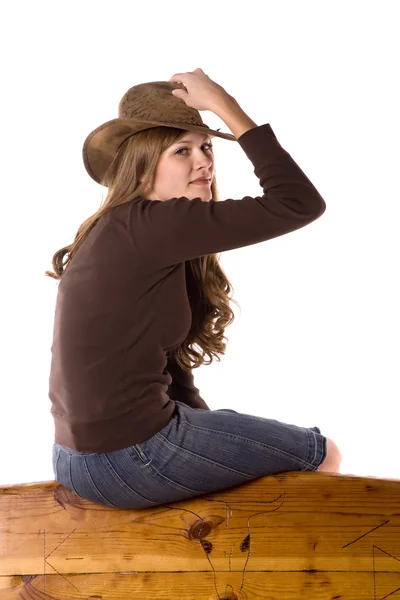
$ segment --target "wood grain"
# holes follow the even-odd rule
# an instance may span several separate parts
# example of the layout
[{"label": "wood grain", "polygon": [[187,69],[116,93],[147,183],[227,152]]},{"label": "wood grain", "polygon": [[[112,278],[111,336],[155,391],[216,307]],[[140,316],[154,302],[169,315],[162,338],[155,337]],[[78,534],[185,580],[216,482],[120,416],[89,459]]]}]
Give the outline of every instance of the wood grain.
[{"label": "wood grain", "polygon": [[292,472],[266,477],[226,490],[187,501],[141,510],[113,509],[91,503],[54,481],[0,487],[0,600],[29,599],[80,599],[109,600],[137,598],[143,600],[198,599],[255,600],[367,600],[400,599],[400,480],[309,472]]}]

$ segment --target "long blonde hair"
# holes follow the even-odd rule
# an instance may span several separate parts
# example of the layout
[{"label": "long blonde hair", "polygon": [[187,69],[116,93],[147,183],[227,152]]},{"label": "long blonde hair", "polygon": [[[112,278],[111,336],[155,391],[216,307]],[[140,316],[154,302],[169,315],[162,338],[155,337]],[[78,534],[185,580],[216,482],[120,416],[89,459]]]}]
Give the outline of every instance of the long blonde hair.
[{"label": "long blonde hair", "polygon": [[[139,197],[146,198],[145,189],[152,189],[157,164],[162,153],[172,144],[181,138],[187,132],[180,129],[165,127],[156,127],[137,133],[125,140],[107,171],[101,183],[109,189],[107,195],[96,212],[82,223],[78,230],[73,243],[58,250],[53,256],[52,263],[54,271],[46,271],[44,275],[60,280],[77,250],[103,215],[114,208]],[[213,254],[186,261],[186,269],[190,269],[193,277],[187,276],[188,295],[192,311],[192,323],[190,331],[186,339],[173,355],[178,364],[187,371],[212,362],[214,357],[220,362],[219,354],[225,354],[226,346],[224,331],[234,320],[235,316],[229,305],[230,300],[239,306],[237,302],[230,296],[234,289],[219,263],[218,255]],[[211,186],[213,200],[220,201],[215,176]],[[204,361],[205,355],[209,356],[209,362]],[[199,346],[201,353],[195,349],[194,345]],[[140,182],[140,176],[146,174]]]}]

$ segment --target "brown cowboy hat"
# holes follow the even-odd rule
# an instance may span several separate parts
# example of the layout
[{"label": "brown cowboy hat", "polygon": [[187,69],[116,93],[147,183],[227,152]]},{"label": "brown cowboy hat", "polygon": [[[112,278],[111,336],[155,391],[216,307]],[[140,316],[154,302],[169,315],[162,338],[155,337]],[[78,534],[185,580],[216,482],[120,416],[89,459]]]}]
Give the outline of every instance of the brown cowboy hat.
[{"label": "brown cowboy hat", "polygon": [[159,126],[174,127],[189,131],[205,133],[214,136],[233,141],[237,141],[236,137],[230,134],[211,129],[203,123],[202,118],[199,111],[186,105],[185,101],[176,97],[171,93],[173,89],[186,87],[180,83],[162,81],[145,83],[134,86],[125,93],[119,104],[118,117],[104,123],[91,132],[84,142],[82,151],[84,164],[88,173],[97,183],[101,183],[102,179],[117,153],[120,146],[127,138],[140,131]]}]

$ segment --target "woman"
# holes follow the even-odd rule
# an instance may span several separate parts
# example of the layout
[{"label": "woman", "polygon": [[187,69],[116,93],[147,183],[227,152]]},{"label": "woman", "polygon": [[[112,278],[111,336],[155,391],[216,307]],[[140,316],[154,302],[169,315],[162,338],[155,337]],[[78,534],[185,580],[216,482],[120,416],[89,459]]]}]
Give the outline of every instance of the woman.
[{"label": "woman", "polygon": [[[303,227],[322,215],[326,204],[308,178],[278,142],[269,124],[257,126],[222,87],[210,79],[200,68],[192,72],[173,75],[168,82],[144,83],[128,90],[119,104],[119,117],[101,125],[88,136],[83,147],[83,161],[90,176],[109,190],[99,210],[82,224],[73,243],[59,250],[53,257],[53,271],[45,274],[60,280],[56,305],[49,390],[55,427],[53,464],[56,480],[79,495],[98,504],[123,508],[143,508],[186,499],[227,488],[265,475],[288,471],[314,470],[338,472],[341,457],[337,446],[316,427],[304,428],[229,410],[210,410],[194,384],[192,369],[225,352],[224,330],[235,318],[229,306],[231,286],[219,263],[216,253],[258,243]],[[215,136],[239,143],[250,161],[264,191],[262,196],[219,201],[211,139]],[[203,123],[199,110],[211,110],[222,119],[233,134],[212,130]]]}]

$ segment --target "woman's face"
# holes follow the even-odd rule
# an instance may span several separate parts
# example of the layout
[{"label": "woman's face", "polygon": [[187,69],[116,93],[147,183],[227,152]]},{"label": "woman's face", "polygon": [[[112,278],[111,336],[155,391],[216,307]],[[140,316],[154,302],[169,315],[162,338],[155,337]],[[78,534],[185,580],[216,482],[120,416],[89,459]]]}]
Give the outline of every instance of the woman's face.
[{"label": "woman's face", "polygon": [[[190,199],[199,197],[204,201],[211,201],[211,183],[215,174],[211,137],[206,134],[194,132],[186,132],[182,139],[170,146],[163,152],[157,165],[153,189],[145,195],[147,199],[164,201],[176,197],[184,196]],[[208,183],[194,183],[197,178],[208,178]]]}]

